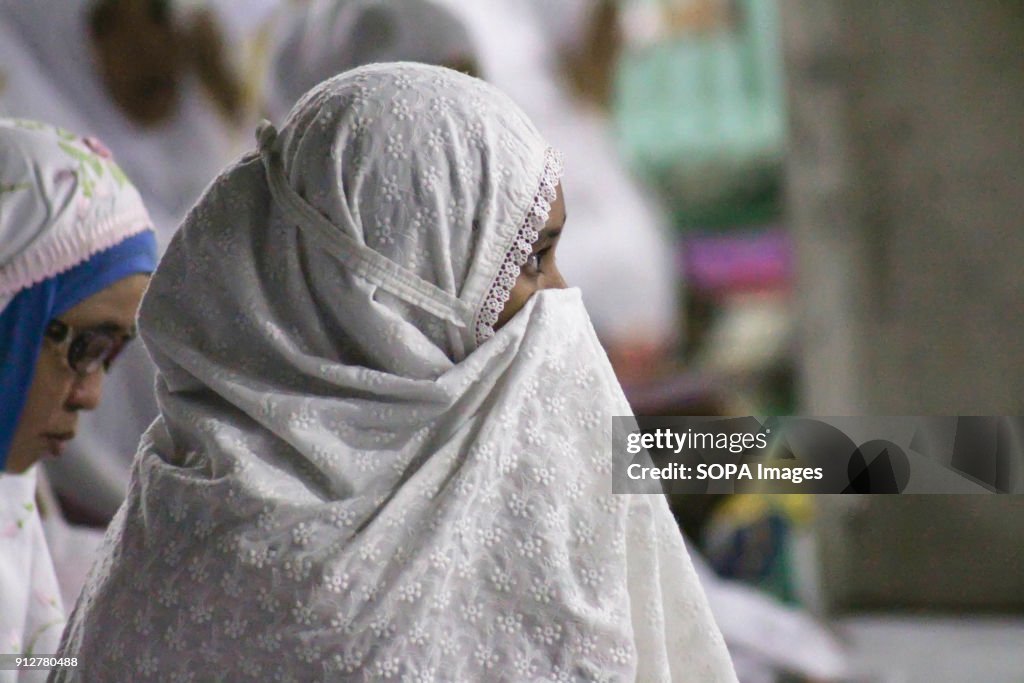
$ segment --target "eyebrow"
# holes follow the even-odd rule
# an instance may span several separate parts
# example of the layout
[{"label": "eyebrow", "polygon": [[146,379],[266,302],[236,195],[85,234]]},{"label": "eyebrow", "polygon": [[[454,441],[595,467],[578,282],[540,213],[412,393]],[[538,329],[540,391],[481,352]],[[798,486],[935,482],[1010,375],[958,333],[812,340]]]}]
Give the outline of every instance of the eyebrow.
[{"label": "eyebrow", "polygon": [[563,231],[563,227],[551,228],[546,228],[540,231],[539,235],[539,239],[545,239],[552,240],[557,238],[561,235]]},{"label": "eyebrow", "polygon": [[136,333],[135,324],[133,323],[126,327],[123,323],[113,320],[108,319],[94,325],[75,325],[67,322],[74,330],[86,331],[87,330],[127,334]]}]

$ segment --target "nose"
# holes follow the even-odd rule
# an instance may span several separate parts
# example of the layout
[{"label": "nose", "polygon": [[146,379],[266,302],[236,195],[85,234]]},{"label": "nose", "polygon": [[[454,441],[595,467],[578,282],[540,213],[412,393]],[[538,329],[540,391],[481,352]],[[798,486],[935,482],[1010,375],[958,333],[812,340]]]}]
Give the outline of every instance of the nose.
[{"label": "nose", "polygon": [[100,403],[102,396],[102,386],[105,372],[101,370],[81,377],[77,377],[73,383],[66,404],[67,409],[74,411],[95,409]]}]

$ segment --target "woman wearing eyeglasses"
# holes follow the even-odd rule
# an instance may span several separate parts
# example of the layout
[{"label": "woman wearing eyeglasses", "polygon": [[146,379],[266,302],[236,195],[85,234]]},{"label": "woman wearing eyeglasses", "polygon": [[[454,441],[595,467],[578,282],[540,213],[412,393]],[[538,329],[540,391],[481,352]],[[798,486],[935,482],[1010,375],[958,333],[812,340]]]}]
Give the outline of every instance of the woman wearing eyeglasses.
[{"label": "woman wearing eyeglasses", "polygon": [[[51,654],[57,645],[63,619],[59,595],[35,505],[35,463],[47,455],[58,456],[74,434],[79,412],[95,408],[100,401],[104,372],[133,335],[136,308],[156,261],[156,242],[147,213],[138,194],[99,142],[31,121],[0,119],[0,478],[0,653]],[[0,681],[29,680],[15,672],[0,671]]]}]

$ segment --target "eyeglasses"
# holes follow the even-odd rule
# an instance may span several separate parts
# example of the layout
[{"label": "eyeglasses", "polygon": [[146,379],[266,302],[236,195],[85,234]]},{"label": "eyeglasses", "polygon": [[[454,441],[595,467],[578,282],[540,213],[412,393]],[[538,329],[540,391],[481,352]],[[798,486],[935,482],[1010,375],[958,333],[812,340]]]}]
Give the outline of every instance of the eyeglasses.
[{"label": "eyeglasses", "polygon": [[66,323],[56,318],[48,323],[44,333],[45,337],[59,346],[67,345],[67,363],[71,370],[83,377],[102,369],[107,370],[125,345],[137,335],[134,326],[126,335],[119,327],[107,325],[81,330],[76,330]]}]

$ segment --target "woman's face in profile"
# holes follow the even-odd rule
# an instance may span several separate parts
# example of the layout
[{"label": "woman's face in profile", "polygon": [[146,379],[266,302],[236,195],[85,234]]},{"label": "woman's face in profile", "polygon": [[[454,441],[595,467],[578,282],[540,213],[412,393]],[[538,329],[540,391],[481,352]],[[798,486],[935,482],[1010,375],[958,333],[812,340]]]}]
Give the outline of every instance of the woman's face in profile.
[{"label": "woman's face in profile", "polygon": [[[44,338],[40,350],[31,385],[8,451],[5,470],[12,473],[22,473],[46,454],[59,455],[65,444],[76,434],[78,411],[94,409],[99,405],[105,371],[101,369],[83,376],[76,374],[69,366],[67,360],[68,349],[66,344],[56,344]],[[102,328],[116,329],[127,335],[134,321],[136,311],[149,277],[141,274],[127,277],[81,302],[58,317],[75,331]]]},{"label": "woman's face in profile", "polygon": [[566,219],[566,209],[561,183],[557,187],[557,197],[551,205],[549,218],[533,247],[533,252],[523,266],[504,308],[499,316],[495,329],[500,328],[520,310],[535,292],[546,289],[562,289],[568,286],[560,274],[556,262],[555,253]]}]

